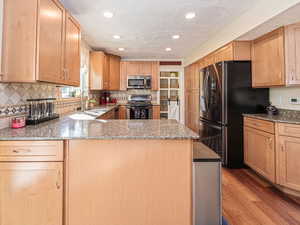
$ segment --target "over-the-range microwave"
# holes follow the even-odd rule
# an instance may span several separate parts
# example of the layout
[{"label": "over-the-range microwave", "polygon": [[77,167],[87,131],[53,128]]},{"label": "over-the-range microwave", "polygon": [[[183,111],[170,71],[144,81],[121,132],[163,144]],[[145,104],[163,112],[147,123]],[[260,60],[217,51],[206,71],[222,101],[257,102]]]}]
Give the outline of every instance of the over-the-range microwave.
[{"label": "over-the-range microwave", "polygon": [[151,76],[128,76],[127,85],[127,89],[151,89]]}]

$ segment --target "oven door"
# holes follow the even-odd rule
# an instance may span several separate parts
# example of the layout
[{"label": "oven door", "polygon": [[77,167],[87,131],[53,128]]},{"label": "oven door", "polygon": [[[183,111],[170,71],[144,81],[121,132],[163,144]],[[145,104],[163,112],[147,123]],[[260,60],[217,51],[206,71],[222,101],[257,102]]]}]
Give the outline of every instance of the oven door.
[{"label": "oven door", "polygon": [[127,87],[129,89],[144,89],[146,84],[145,83],[145,79],[143,78],[128,78],[128,82]]},{"label": "oven door", "polygon": [[139,119],[141,120],[152,119],[152,107],[141,107],[135,106],[137,107],[129,107],[128,110],[128,118],[131,119]]},{"label": "oven door", "polygon": [[211,149],[219,155],[222,159],[223,165],[226,165],[227,159],[226,148],[227,150],[227,127],[213,123],[209,121],[204,120],[200,120],[200,129],[199,131],[200,141]]}]

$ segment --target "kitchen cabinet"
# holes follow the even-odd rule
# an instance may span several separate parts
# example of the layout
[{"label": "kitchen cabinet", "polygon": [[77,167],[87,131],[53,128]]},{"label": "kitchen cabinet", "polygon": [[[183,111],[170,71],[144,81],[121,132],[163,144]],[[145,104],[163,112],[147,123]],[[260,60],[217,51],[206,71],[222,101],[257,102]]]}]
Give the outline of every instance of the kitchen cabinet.
[{"label": "kitchen cabinet", "polygon": [[128,64],[126,62],[122,61],[120,63],[120,90],[126,91],[127,89],[127,66]]},{"label": "kitchen cabinet", "polygon": [[101,116],[100,115],[99,119],[108,120],[112,120],[116,119],[116,111],[117,110],[113,109],[107,112]]},{"label": "kitchen cabinet", "polygon": [[90,53],[90,90],[120,90],[120,58],[119,56],[107,54],[101,51],[94,51]]},{"label": "kitchen cabinet", "polygon": [[63,184],[62,186],[63,178],[62,163],[52,162],[36,162],[32,163],[28,162],[8,163],[0,163],[0,205],[3,205],[0,209],[1,224],[10,225],[30,224],[57,225],[62,225],[63,217],[62,218],[63,190]]},{"label": "kitchen cabinet", "polygon": [[299,85],[300,83],[300,63],[299,65],[300,57],[300,44],[299,46],[300,40],[300,23],[296,23],[298,24],[293,24],[285,27],[285,60],[286,66],[285,64],[286,81],[286,85]]},{"label": "kitchen cabinet", "polygon": [[199,63],[194,63],[185,68],[185,122],[186,126],[198,133],[199,131],[199,118],[200,114],[199,101],[200,84],[199,77]]},{"label": "kitchen cabinet", "polygon": [[26,1],[18,0],[13,0],[9,1],[4,1],[3,47],[2,70],[2,82],[35,82],[39,81],[52,83],[78,86],[80,78],[79,70],[80,44],[80,26],[70,16],[58,0],[30,0]]},{"label": "kitchen cabinet", "polygon": [[272,182],[275,182],[275,135],[262,131],[252,128],[246,126],[244,129],[244,159],[245,163],[257,172]]},{"label": "kitchen cabinet", "polygon": [[153,119],[155,120],[159,120],[160,118],[160,106],[158,105],[153,105]]},{"label": "kitchen cabinet", "polygon": [[255,171],[273,183],[278,188],[282,191],[291,194],[299,196],[300,190],[300,165],[299,161],[300,155],[300,125],[285,123],[280,123],[245,117],[244,120],[244,162]]},{"label": "kitchen cabinet", "polygon": [[118,56],[114,55],[109,55],[109,79],[108,89],[111,90],[120,90],[120,62],[121,58]]},{"label": "kitchen cabinet", "polygon": [[81,35],[80,26],[74,18],[68,13],[66,13],[66,25],[65,30],[66,28],[65,36],[66,34],[65,41],[65,66],[66,80],[66,84],[76,86],[80,86],[80,51],[81,45],[80,47]]},{"label": "kitchen cabinet", "polygon": [[[1,11],[0,18],[0,34],[4,33],[3,32],[3,8],[4,0],[0,0],[0,13]],[[3,74],[2,71],[2,45],[3,41],[2,43],[2,36],[4,35],[0,35],[0,82],[1,82]]]},{"label": "kitchen cabinet", "polygon": [[120,106],[119,107],[119,118],[120,120],[124,120],[127,119],[127,110],[126,106],[122,105]]},{"label": "kitchen cabinet", "polygon": [[59,225],[63,224],[63,141],[0,141],[0,205],[5,207],[0,207],[0,223],[4,225],[37,224],[51,225],[55,224]]},{"label": "kitchen cabinet", "polygon": [[257,39],[252,42],[252,87],[260,87],[281,86],[285,85],[284,56],[284,28],[280,28],[276,30],[261,37]]},{"label": "kitchen cabinet", "polygon": [[152,90],[154,91],[158,91],[159,89],[159,80],[160,82],[159,75],[159,62],[155,61],[156,62],[150,61],[123,61],[121,64],[121,90],[126,90],[127,88],[127,77],[130,76],[135,76],[139,75],[146,76],[151,76],[152,78]]},{"label": "kitchen cabinet", "polygon": [[277,126],[278,131],[277,158],[277,180],[279,184],[283,186],[293,190],[300,191],[300,165],[299,161],[300,157],[300,126],[298,125],[278,123]]},{"label": "kitchen cabinet", "polygon": [[90,90],[102,90],[109,85],[108,84],[107,76],[105,76],[105,74],[107,71],[108,70],[104,67],[108,64],[104,61],[106,61],[106,57],[104,52],[98,51],[94,51],[90,53],[90,67],[89,86]]}]

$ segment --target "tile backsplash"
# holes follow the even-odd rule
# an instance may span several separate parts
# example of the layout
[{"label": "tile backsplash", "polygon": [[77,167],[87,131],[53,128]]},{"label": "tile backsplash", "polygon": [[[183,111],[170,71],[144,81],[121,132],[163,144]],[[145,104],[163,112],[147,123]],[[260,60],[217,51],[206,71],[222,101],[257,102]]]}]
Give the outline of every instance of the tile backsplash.
[{"label": "tile backsplash", "polygon": [[54,85],[39,83],[33,84],[22,83],[18,84],[6,83],[0,83],[0,107],[15,105],[19,105],[26,104],[26,100],[28,99],[35,98],[58,98],[59,96],[59,87],[58,87]]}]

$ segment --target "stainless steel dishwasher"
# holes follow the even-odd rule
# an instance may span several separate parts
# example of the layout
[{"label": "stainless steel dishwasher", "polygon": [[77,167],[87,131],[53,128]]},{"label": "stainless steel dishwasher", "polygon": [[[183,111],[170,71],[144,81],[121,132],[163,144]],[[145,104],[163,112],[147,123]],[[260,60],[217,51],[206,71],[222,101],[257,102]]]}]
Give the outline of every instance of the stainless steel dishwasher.
[{"label": "stainless steel dishwasher", "polygon": [[218,155],[217,155],[201,143],[195,143],[193,153],[194,157],[193,162],[193,225],[222,225],[221,195],[221,161]]}]

